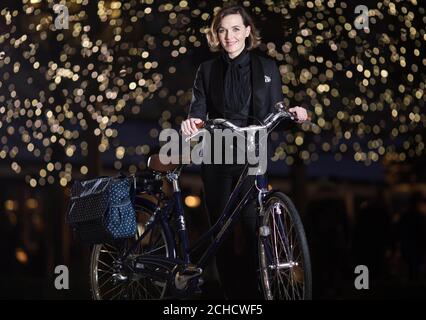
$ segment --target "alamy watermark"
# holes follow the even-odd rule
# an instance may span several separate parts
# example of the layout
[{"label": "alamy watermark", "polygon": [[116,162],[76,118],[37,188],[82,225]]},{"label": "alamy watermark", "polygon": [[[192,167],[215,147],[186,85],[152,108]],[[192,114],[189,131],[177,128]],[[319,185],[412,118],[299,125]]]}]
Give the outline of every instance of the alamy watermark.
[{"label": "alamy watermark", "polygon": [[369,30],[369,10],[367,6],[363,5],[359,5],[355,7],[355,14],[358,14],[354,21],[354,25],[357,30]]},{"label": "alamy watermark", "polygon": [[54,284],[55,288],[58,290],[69,289],[69,270],[67,266],[63,265],[57,265],[54,270],[55,274],[59,274],[55,277]]},{"label": "alamy watermark", "polygon": [[369,289],[369,270],[367,266],[363,265],[357,265],[355,268],[354,273],[359,275],[355,277],[354,285],[357,290],[365,289]]},{"label": "alamy watermark", "polygon": [[56,19],[55,17],[54,23],[56,30],[67,29],[69,29],[69,11],[67,7],[65,5],[55,4],[53,7],[54,12],[57,14]]},{"label": "alamy watermark", "polygon": [[[265,174],[267,167],[267,130],[263,129],[249,130],[241,132],[236,132],[229,129],[214,129],[212,135],[209,130],[204,131],[190,141],[174,129],[165,129],[160,132],[159,141],[165,143],[160,149],[159,156],[160,162],[165,165],[172,164],[187,164],[191,163],[196,164],[249,164],[248,175]],[[191,141],[196,142],[191,151]]]}]

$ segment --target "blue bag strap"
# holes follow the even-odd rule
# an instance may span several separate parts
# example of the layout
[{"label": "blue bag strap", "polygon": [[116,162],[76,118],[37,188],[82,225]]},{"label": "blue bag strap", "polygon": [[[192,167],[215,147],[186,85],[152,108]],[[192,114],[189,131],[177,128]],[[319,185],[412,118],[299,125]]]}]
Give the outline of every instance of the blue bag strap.
[{"label": "blue bag strap", "polygon": [[129,189],[130,197],[131,200],[133,207],[135,203],[136,191],[136,177],[134,174],[128,177],[130,184],[130,191]]},{"label": "blue bag strap", "polygon": [[121,171],[119,171],[118,178],[127,179],[128,179],[130,185],[129,194],[133,207],[135,203],[136,191],[136,175],[134,174],[127,176],[125,172]]}]

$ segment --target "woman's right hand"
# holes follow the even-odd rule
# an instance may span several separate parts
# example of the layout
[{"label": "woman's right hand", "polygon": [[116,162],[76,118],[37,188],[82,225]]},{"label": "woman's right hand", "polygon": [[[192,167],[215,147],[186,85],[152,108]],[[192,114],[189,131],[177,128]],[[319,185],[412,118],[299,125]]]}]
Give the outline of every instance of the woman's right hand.
[{"label": "woman's right hand", "polygon": [[197,124],[200,124],[204,121],[199,118],[189,118],[183,121],[182,120],[181,127],[182,133],[188,136],[189,136],[196,133],[198,131]]}]

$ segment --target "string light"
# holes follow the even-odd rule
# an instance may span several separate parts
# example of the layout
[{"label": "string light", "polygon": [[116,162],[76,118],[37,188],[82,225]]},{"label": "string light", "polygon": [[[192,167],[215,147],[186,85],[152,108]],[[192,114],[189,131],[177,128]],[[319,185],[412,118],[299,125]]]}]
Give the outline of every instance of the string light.
[{"label": "string light", "polygon": [[[213,14],[225,3],[221,1],[196,2],[182,1],[155,2],[151,0],[139,1],[98,1],[95,6],[87,0],[60,1],[69,8],[69,29],[54,30],[54,1],[24,0],[20,9],[4,7],[0,12],[0,158],[10,160],[10,170],[18,174],[27,174],[26,168],[19,155],[30,155],[40,162],[37,176],[27,175],[26,180],[32,187],[54,183],[66,186],[75,175],[87,175],[91,168],[74,162],[79,157],[86,157],[92,146],[102,153],[113,150],[115,169],[122,169],[124,161],[130,154],[145,155],[151,151],[149,145],[123,146],[120,139],[120,125],[130,118],[144,118],[144,104],[156,96],[164,107],[158,111],[160,129],[178,125],[186,112],[191,98],[191,85],[174,90],[170,83],[179,84],[183,74],[192,80],[194,75],[185,73],[185,62],[207,48],[205,35]],[[296,0],[288,2],[263,1],[244,1],[243,5],[256,19],[264,37],[260,49],[276,61],[282,76],[284,102],[287,106],[304,105],[318,127],[303,126],[288,134],[284,145],[280,135],[274,135],[272,139],[277,145],[272,161],[283,161],[283,165],[293,165],[298,158],[308,164],[319,159],[322,152],[333,153],[336,162],[346,155],[367,165],[384,159],[401,162],[410,158],[424,155],[425,99],[426,60],[421,54],[425,49],[425,9],[414,0],[401,2],[378,1],[369,10],[369,29],[359,30],[354,27],[354,9],[349,2]],[[158,139],[158,129],[151,129],[148,134],[149,139]],[[89,135],[99,137],[97,146],[86,140]],[[130,169],[144,168],[146,163],[142,159]]]}]

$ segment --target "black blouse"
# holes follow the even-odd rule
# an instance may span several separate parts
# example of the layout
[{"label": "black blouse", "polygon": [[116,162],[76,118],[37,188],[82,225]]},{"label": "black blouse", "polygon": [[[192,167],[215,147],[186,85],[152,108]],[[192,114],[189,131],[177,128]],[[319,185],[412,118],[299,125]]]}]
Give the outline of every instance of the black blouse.
[{"label": "black blouse", "polygon": [[249,123],[247,121],[251,113],[252,97],[251,70],[251,61],[249,52],[244,49],[238,56],[233,59],[231,59],[225,51],[222,55],[224,63],[224,80],[223,84],[224,88],[224,103],[225,107],[224,112],[225,119],[231,120],[235,124],[239,126],[245,126]]}]

